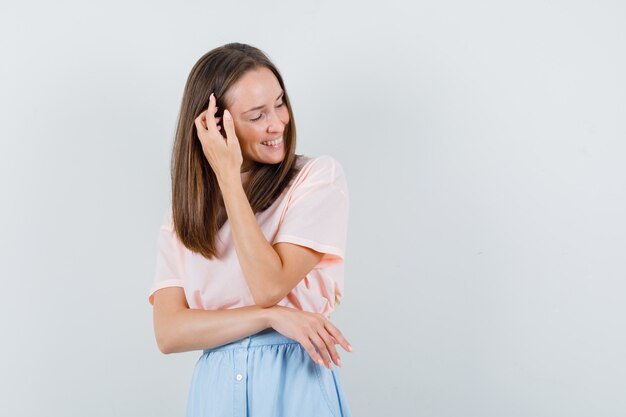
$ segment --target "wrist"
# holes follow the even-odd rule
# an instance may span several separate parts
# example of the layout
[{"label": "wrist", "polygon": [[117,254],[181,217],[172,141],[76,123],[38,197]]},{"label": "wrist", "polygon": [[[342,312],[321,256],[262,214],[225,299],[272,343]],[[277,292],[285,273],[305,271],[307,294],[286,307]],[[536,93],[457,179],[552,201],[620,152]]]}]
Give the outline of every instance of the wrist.
[{"label": "wrist", "polygon": [[270,327],[274,328],[277,322],[280,306],[275,305],[270,307],[261,307],[260,310],[261,315],[263,318],[265,326],[269,328]]},{"label": "wrist", "polygon": [[233,174],[225,174],[221,176],[217,176],[218,183],[221,190],[223,194],[229,190],[233,189],[236,185],[242,186],[241,177]]}]

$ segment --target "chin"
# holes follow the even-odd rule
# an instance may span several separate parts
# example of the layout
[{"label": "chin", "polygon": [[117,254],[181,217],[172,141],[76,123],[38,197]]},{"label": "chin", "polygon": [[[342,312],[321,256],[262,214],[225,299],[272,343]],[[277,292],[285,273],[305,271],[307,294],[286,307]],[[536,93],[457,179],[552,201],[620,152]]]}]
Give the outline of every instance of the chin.
[{"label": "chin", "polygon": [[283,146],[279,147],[281,148],[275,150],[271,149],[262,149],[261,152],[257,153],[257,157],[253,158],[258,162],[266,164],[277,164],[281,162],[285,159],[286,154]]},{"label": "chin", "polygon": [[283,156],[282,156],[278,158],[265,158],[265,162],[264,160],[263,163],[268,164],[278,164],[282,162],[285,159],[283,154]]}]

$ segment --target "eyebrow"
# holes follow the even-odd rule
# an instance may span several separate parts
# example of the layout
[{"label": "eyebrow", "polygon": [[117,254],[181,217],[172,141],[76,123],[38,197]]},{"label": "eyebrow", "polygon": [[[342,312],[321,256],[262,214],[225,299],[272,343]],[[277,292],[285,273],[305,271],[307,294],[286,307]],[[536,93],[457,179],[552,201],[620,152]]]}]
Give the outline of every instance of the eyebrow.
[{"label": "eyebrow", "polygon": [[[261,109],[265,107],[265,105],[262,105],[255,107],[243,112],[244,114],[255,110]],[[285,91],[281,91],[281,92],[277,98],[275,99],[277,100],[283,96],[284,92]]]}]

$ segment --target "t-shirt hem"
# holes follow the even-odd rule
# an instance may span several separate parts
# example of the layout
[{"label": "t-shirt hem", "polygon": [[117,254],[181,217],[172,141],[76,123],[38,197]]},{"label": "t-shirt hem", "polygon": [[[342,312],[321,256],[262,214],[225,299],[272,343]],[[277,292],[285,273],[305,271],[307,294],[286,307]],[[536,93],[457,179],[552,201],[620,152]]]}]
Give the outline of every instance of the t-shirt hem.
[{"label": "t-shirt hem", "polygon": [[153,296],[156,291],[167,287],[179,287],[184,288],[184,285],[182,281],[178,279],[171,279],[167,280],[161,281],[154,285],[150,291],[148,296],[148,300],[151,305],[153,305]]},{"label": "t-shirt hem", "polygon": [[296,236],[284,234],[280,234],[275,238],[273,243],[283,242],[292,243],[308,247],[318,252],[332,256],[329,257],[325,257],[324,261],[334,263],[340,262],[344,260],[344,252],[340,248],[330,245],[323,244],[312,240]]}]

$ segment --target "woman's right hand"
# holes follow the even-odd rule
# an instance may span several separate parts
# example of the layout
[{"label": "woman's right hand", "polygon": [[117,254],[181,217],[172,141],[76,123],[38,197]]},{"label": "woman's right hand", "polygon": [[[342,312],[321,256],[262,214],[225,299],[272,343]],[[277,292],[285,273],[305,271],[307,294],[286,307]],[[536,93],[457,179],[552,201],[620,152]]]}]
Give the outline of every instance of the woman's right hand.
[{"label": "woman's right hand", "polygon": [[[339,343],[345,350],[351,352],[352,348],[339,329],[335,326],[322,314],[303,311],[288,307],[275,305],[268,309],[270,312],[270,326],[283,335],[300,343],[313,359],[316,362],[321,365],[325,365],[331,370],[329,354],[335,364],[341,367],[341,363],[340,358],[335,348],[335,344]],[[319,354],[315,351],[314,347],[316,347]]]}]

